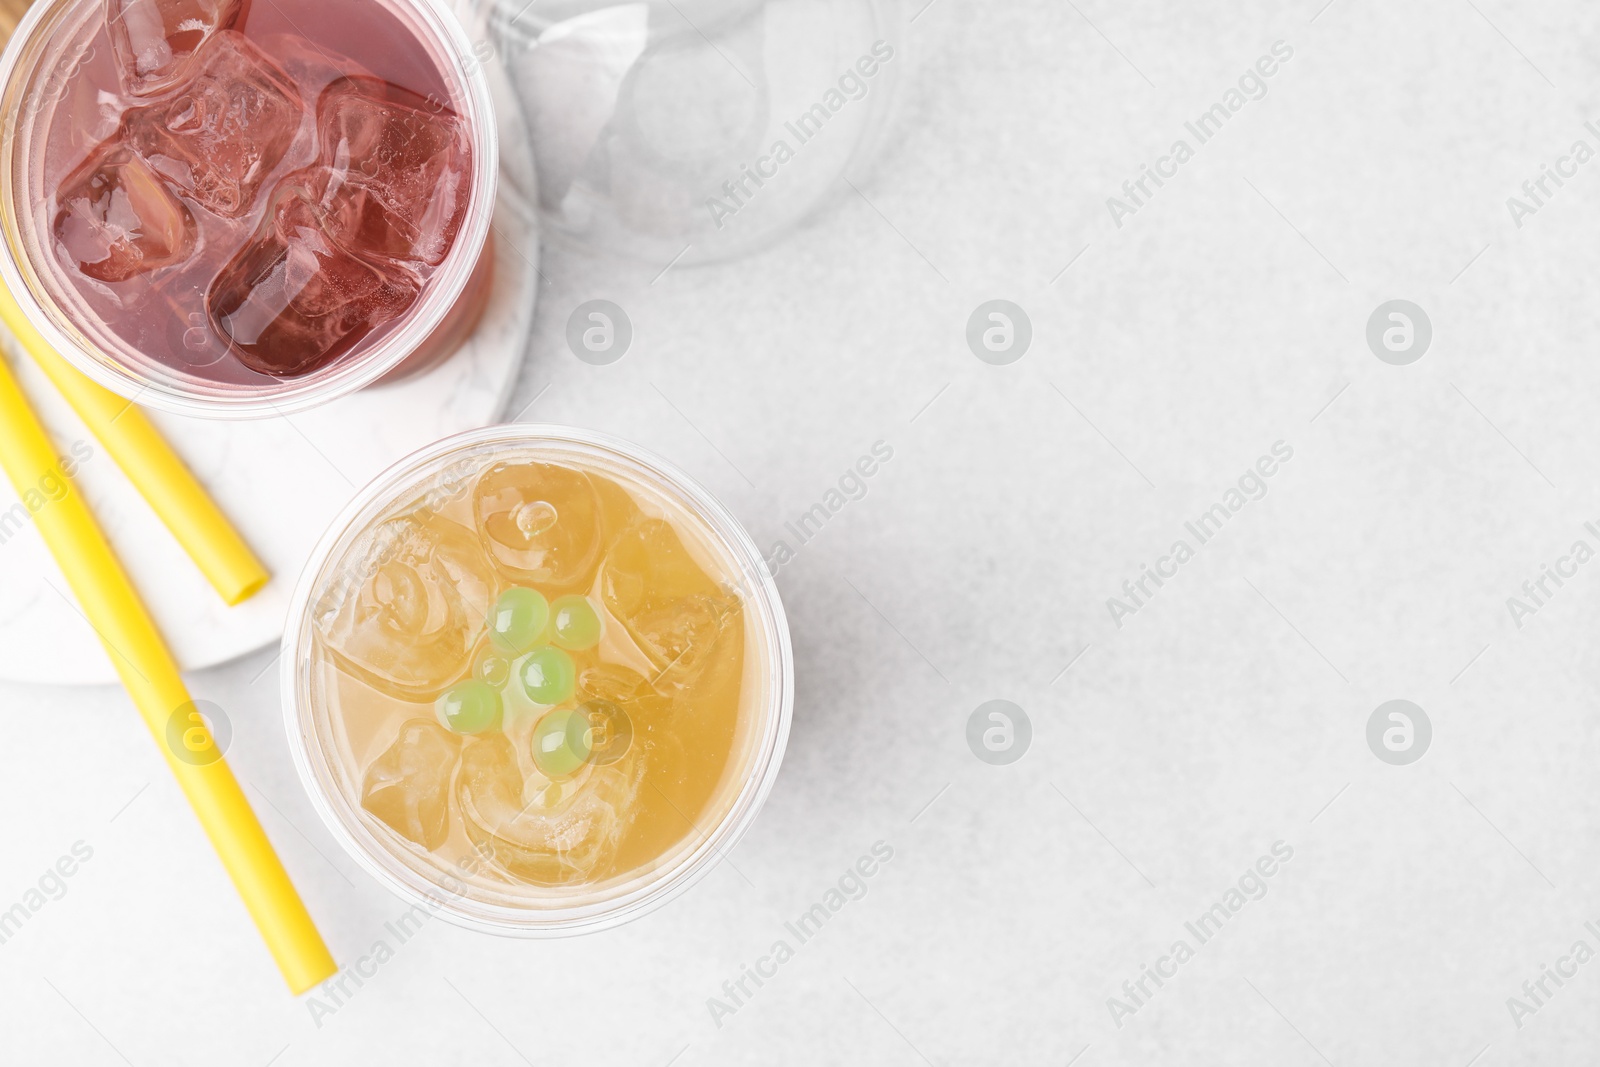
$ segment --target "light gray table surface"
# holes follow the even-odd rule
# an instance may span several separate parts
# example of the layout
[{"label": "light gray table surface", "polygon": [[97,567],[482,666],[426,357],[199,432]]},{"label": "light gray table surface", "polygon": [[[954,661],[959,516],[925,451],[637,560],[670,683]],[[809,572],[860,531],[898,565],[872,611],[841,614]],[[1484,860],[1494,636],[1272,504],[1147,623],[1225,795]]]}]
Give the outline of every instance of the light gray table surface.
[{"label": "light gray table surface", "polygon": [[[547,247],[537,331],[512,411],[627,436],[679,463],[721,497],[766,549],[881,440],[894,456],[778,574],[794,637],[798,686],[789,756],[765,811],[730,861],[661,912],[605,935],[534,944],[426,924],[331,1014],[290,998],[122,693],[0,685],[1,911],[75,846],[93,854],[0,950],[0,1063],[31,1064],[697,1064],[1584,1064],[1600,1058],[1600,788],[1596,784],[1600,562],[1560,564],[1599,522],[1600,161],[1588,161],[1519,223],[1507,201],[1582,141],[1600,151],[1600,13],[1593,5],[1469,0],[1144,3],[936,0],[896,32],[918,69],[876,168],[776,245],[730,264],[668,270]],[[270,652],[191,678],[195,693],[228,709],[235,734],[229,757],[341,961],[367,956],[406,906],[362,873],[321,826],[289,763]],[[1157,159],[1278,40],[1293,56],[1134,213],[1115,221],[1106,201]],[[880,841],[893,857],[731,1015],[712,1004]],[[621,303],[637,333],[623,361],[596,368],[566,351],[568,314],[596,297]],[[1024,308],[1034,339],[1018,362],[989,366],[968,349],[967,318],[992,298]],[[1408,366],[1381,362],[1367,342],[1368,317],[1395,298],[1415,302],[1432,322],[1432,344]],[[968,717],[994,698],[1025,709],[1033,738],[1019,762],[990,766],[968,748]],[[1394,698],[1423,708],[1433,733],[1422,759],[1392,766],[1368,747],[1368,718]],[[1293,453],[1204,545],[1186,529],[1279,444]],[[1194,554],[1122,618],[1107,605],[1182,538]],[[1559,564],[1572,575],[1533,603],[1521,586]],[[1228,920],[1203,941],[1187,926],[1220,902]]]}]

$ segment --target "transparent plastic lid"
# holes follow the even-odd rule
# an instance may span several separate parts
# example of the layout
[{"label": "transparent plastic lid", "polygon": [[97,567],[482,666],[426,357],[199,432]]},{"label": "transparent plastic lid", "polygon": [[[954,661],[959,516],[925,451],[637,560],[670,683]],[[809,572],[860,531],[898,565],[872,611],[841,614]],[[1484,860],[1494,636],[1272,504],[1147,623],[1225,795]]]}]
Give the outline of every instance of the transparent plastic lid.
[{"label": "transparent plastic lid", "polygon": [[548,232],[590,250],[625,254],[663,265],[709,261],[743,253],[779,235],[859,176],[877,146],[906,67],[897,0],[532,0],[463,0],[476,7],[474,32],[481,61],[501,64],[523,105],[541,180],[540,210]]}]

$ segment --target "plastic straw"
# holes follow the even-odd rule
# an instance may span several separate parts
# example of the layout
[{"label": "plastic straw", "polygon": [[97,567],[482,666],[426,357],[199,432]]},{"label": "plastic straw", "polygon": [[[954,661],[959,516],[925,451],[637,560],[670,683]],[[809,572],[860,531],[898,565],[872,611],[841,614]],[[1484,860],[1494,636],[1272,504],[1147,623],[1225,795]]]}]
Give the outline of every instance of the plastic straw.
[{"label": "plastic straw", "polygon": [[[337,968],[243,793],[192,704],[176,665],[76,486],[62,474],[55,449],[4,360],[0,358],[0,462],[22,499],[40,501],[32,517],[165,757],[293,992],[302,993],[334,974]],[[41,495],[40,485],[55,487],[55,478],[68,488]],[[169,739],[176,733],[184,737],[183,751]]]},{"label": "plastic straw", "polygon": [[267,571],[180,458],[136,406],[85,377],[62,358],[31,325],[9,291],[0,284],[0,319],[89,427],[227,604],[236,606],[261,589],[270,578]]}]

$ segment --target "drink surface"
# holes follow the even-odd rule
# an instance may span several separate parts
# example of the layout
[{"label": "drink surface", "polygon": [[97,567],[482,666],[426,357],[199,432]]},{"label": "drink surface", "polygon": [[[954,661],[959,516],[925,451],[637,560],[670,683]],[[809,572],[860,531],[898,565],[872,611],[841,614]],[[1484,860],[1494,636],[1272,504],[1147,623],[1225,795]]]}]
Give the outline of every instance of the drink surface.
[{"label": "drink surface", "polygon": [[57,280],[69,291],[81,315],[91,316],[142,356],[207,382],[248,384],[304,376],[358,351],[400,323],[456,241],[472,190],[472,142],[448,82],[423,42],[379,0],[104,0],[104,15],[87,22],[83,58],[55,107],[42,117],[45,206],[35,216]]},{"label": "drink surface", "polygon": [[415,491],[352,539],[343,555],[329,564],[327,587],[313,602],[312,700],[325,725],[344,798],[384,847],[449,885],[457,880],[517,900],[559,888],[590,887],[646,869],[680,843],[701,841],[726,810],[748,699],[745,608],[700,519],[650,488],[530,455],[481,459],[453,472],[450,491]]}]

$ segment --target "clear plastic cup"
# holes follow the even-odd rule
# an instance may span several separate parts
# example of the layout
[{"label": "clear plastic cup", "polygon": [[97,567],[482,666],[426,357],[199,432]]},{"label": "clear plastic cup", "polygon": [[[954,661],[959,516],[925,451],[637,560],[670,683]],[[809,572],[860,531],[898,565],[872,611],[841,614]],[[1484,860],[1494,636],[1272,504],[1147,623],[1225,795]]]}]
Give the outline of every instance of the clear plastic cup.
[{"label": "clear plastic cup", "polygon": [[913,61],[902,0],[541,0],[462,0],[483,13],[488,38],[528,116],[528,134],[540,169],[540,217],[548,236],[585,251],[619,254],[661,266],[709,263],[749,254],[783,237],[834,196],[854,196],[846,182],[864,183],[891,122]]},{"label": "clear plastic cup", "polygon": [[[313,553],[292,598],[280,661],[289,746],[302,780],[325,823],[351,857],[401,898],[465,928],[520,937],[566,936],[613,927],[658,908],[706,875],[748,830],[775,781],[788,736],[793,706],[793,659],[783,607],[762,555],[735,518],[711,495],[675,467],[631,444],[604,435],[564,427],[509,425],[468,432],[440,442],[400,462],[364,489],[336,520]],[[696,525],[702,548],[718,558],[719,570],[744,603],[744,669],[738,722],[726,767],[693,827],[656,860],[596,883],[547,887],[511,886],[407,844],[362,808],[360,772],[352,772],[340,724],[322,699],[313,654],[315,611],[333,585],[352,581],[350,551],[371,527],[420,498],[435,504],[460,496],[490,462],[510,456],[576,466],[636,486],[670,504],[680,520]]]},{"label": "clear plastic cup", "polygon": [[312,408],[372,384],[415,358],[417,363],[437,356],[432,346],[458,339],[463,331],[451,327],[479,297],[470,288],[487,246],[498,176],[498,137],[488,81],[466,32],[446,0],[362,0],[381,5],[419,41],[449,89],[450,103],[466,125],[473,150],[472,188],[463,223],[444,262],[429,277],[417,302],[400,318],[377,329],[350,351],[319,370],[297,378],[225,381],[156,361],[107,327],[61,274],[47,246],[45,143],[55,109],[64,101],[105,17],[105,0],[36,0],[0,58],[0,107],[4,124],[0,140],[0,233],[5,245],[0,274],[37,331],[79,370],[106,388],[146,406],[193,417],[228,419],[272,417]]}]

